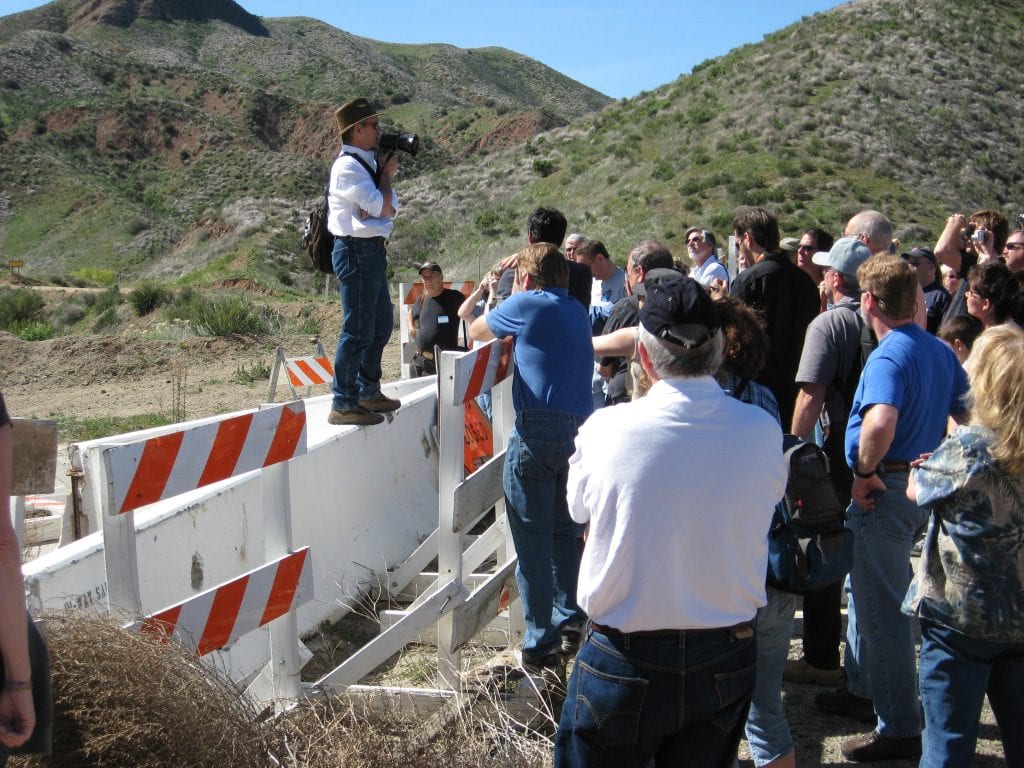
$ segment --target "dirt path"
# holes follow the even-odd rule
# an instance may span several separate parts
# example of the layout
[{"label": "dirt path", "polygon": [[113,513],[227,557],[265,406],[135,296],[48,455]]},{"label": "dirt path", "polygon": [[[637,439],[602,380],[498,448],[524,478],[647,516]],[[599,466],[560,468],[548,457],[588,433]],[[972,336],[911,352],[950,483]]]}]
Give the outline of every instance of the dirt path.
[{"label": "dirt path", "polygon": [[[283,346],[289,358],[313,353],[309,336],[283,336],[260,339],[195,338],[180,342],[113,336],[63,337],[46,341],[26,342],[0,331],[0,386],[12,414],[21,417],[52,418],[60,415],[88,418],[156,413],[170,415],[174,409],[176,393],[183,390],[186,419],[197,418],[254,407],[268,400],[269,378],[265,376],[246,384],[245,375],[262,366],[273,367],[277,345]],[[398,380],[400,373],[397,331],[384,358],[384,381]],[[279,385],[277,400],[290,398],[287,386]],[[333,357],[334,339],[323,339],[329,357]],[[314,387],[313,394],[327,394],[328,386]]]}]

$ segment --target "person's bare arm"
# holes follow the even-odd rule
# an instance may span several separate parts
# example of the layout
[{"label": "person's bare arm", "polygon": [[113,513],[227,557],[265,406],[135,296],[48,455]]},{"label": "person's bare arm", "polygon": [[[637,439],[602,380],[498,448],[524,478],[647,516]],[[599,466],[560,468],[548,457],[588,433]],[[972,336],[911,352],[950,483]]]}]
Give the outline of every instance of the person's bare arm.
[{"label": "person's bare arm", "polygon": [[4,672],[4,685],[0,693],[0,743],[9,748],[20,746],[31,736],[35,725],[35,715],[31,685],[31,669],[28,647],[28,632],[20,554],[17,538],[11,522],[9,503],[11,484],[11,426],[0,427],[0,652],[3,658]]},{"label": "person's bare arm", "polygon": [[[857,465],[854,469],[863,473],[872,472],[883,459],[894,438],[899,412],[894,406],[886,404],[875,404],[865,413],[861,429]],[[869,496],[873,491],[885,490],[885,484],[875,472],[866,478],[858,477],[855,472],[852,493],[853,500],[866,509],[872,509],[875,503]]]},{"label": "person's bare arm", "polygon": [[966,224],[966,218],[961,213],[955,213],[948,218],[944,229],[935,245],[934,251],[937,261],[950,267],[958,274],[962,266],[961,241],[961,234]]},{"label": "person's bare arm", "polygon": [[819,418],[825,399],[827,385],[807,382],[801,382],[799,386],[790,433],[804,440],[810,440],[813,435],[815,425]]},{"label": "person's bare arm", "polygon": [[636,327],[626,327],[601,336],[594,337],[592,341],[595,355],[599,357],[632,357],[636,350]]},{"label": "person's bare arm", "polygon": [[496,337],[487,322],[487,316],[481,316],[472,321],[469,327],[469,332],[472,339],[476,341],[488,341]]}]

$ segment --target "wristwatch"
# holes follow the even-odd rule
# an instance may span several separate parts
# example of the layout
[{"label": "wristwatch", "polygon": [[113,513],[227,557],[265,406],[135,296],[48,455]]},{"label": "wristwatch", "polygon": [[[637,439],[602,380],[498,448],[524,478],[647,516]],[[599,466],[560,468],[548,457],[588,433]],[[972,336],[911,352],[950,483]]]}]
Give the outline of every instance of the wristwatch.
[{"label": "wristwatch", "polygon": [[858,466],[856,464],[852,469],[853,473],[857,478],[866,479],[871,477],[877,473],[877,469],[873,469],[869,472],[865,473],[860,471]]}]

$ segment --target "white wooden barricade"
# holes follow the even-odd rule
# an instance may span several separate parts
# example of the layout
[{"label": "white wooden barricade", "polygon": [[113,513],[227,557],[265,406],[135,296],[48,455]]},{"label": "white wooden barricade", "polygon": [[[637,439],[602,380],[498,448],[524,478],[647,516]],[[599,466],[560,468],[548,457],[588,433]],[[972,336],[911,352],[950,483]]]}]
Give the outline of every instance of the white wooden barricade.
[{"label": "white wooden barricade", "polygon": [[[505,521],[502,475],[506,439],[514,421],[511,397],[511,339],[492,341],[465,353],[443,352],[438,359],[439,487],[439,525],[401,567],[391,572],[388,586],[393,595],[401,593],[435,557],[438,561],[438,572],[432,582],[404,612],[388,612],[395,621],[378,636],[311,687],[327,692],[383,692],[355,684],[399,650],[437,626],[438,648],[438,678],[440,689],[400,689],[401,697],[437,702],[448,691],[460,691],[460,649],[491,623],[501,611],[504,588],[513,583],[517,560]],[[495,456],[465,479],[463,466],[465,402],[488,390],[492,392]],[[496,521],[464,551],[466,533],[493,507],[496,511]],[[505,642],[518,643],[522,636],[521,610],[516,602],[509,607],[511,629]],[[499,563],[492,574],[481,577],[472,573],[495,552]]]},{"label": "white wooden barricade", "polygon": [[[417,347],[411,336],[408,318],[408,310],[418,299],[422,294],[424,290],[422,282],[410,283],[399,283],[399,290],[400,303],[399,312],[401,363],[401,379],[407,379],[411,377],[411,362],[416,352]],[[473,292],[476,284],[472,281],[444,281],[444,287],[457,290],[467,297]],[[463,345],[469,347],[468,339],[463,339]]]},{"label": "white wooden barricade", "polygon": [[313,386],[333,383],[333,360],[328,358],[320,340],[315,339],[315,355],[295,358],[286,358],[283,347],[277,346],[274,365],[270,378],[267,403],[275,403],[278,385],[278,377],[281,370],[285,371],[293,400],[300,398],[298,387],[306,387],[306,397],[310,396]]},{"label": "white wooden barricade", "polygon": [[[95,491],[102,514],[108,609],[141,616],[142,602],[136,548],[134,510],[259,468],[266,533],[264,556],[278,560],[149,617],[147,626],[169,626],[171,616],[191,616],[183,630],[195,637],[196,647],[205,653],[223,646],[244,627],[246,632],[270,622],[272,672],[275,698],[296,698],[300,691],[297,624],[294,608],[312,596],[308,553],[291,559],[293,543],[289,488],[288,460],[306,453],[306,417],[304,401],[296,401],[144,439],[113,445],[102,450],[102,480]],[[238,621],[242,605],[255,612],[260,599],[263,603],[259,622]]]}]

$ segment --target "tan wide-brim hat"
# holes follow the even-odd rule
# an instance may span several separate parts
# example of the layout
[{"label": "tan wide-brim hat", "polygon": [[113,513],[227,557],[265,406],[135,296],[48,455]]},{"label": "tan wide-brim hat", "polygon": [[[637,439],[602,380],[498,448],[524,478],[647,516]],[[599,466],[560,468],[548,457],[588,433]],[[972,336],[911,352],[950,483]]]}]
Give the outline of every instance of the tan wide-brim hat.
[{"label": "tan wide-brim hat", "polygon": [[366,98],[356,98],[346,103],[336,110],[335,116],[342,134],[359,123],[363,121],[379,114],[369,102]]}]

